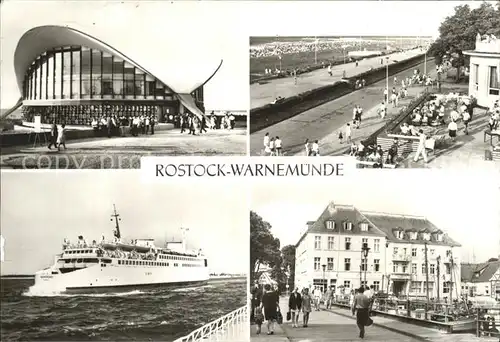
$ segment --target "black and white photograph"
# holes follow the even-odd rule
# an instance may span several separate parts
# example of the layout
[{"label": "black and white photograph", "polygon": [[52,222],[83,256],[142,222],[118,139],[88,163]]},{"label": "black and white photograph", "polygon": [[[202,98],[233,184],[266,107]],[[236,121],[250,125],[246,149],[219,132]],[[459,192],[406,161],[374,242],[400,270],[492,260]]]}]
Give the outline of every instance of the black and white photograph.
[{"label": "black and white photograph", "polygon": [[[411,180],[399,172],[364,178],[351,183],[329,184],[323,181],[286,183],[259,182],[253,185],[250,218],[251,341],[378,341],[495,342],[499,340],[500,300],[500,182],[477,181],[464,195],[462,177],[439,174],[432,179],[412,173]],[[404,183],[404,186],[388,186],[394,181]]]},{"label": "black and white photograph", "polygon": [[248,201],[245,192],[238,188],[205,183],[189,188],[185,183],[144,185],[137,181],[136,173],[101,172],[89,174],[79,171],[58,175],[52,172],[2,172],[1,235],[2,245],[1,284],[1,341],[86,341],[90,340],[183,341],[239,341],[248,340],[247,272],[249,250],[248,235]]},{"label": "black and white photograph", "polygon": [[205,13],[211,9],[211,4],[151,1],[2,1],[1,96],[1,116],[2,168],[68,169],[139,168],[141,155],[159,156],[192,155],[198,156],[247,155],[248,88],[246,55],[247,41],[235,37],[235,31],[228,31],[223,22],[213,21]]},{"label": "black and white photograph", "polygon": [[[298,26],[296,20],[282,20],[280,34],[250,37],[250,155],[255,156],[353,156],[360,168],[454,168],[458,167],[499,169],[500,157],[500,102],[499,84],[500,70],[500,9],[498,2],[434,1],[386,1],[315,3],[314,25]],[[284,13],[305,13],[309,5],[299,2],[283,7],[282,17],[289,17]],[[313,32],[328,32],[332,35],[318,35]]]}]

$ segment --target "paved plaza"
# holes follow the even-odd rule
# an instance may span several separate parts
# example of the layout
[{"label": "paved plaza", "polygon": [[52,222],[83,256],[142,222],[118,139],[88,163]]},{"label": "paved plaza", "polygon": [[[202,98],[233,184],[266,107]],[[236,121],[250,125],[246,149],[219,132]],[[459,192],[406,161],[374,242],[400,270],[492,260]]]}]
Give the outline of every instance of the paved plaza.
[{"label": "paved plaza", "polygon": [[181,134],[179,129],[175,129],[157,132],[153,135],[141,135],[137,137],[130,137],[96,138],[77,140],[71,140],[67,142],[67,151],[48,150],[46,146],[35,147],[31,146],[16,147],[2,149],[1,168],[59,168],[63,169],[84,168],[140,168],[140,156],[212,156],[216,155],[225,156],[246,155],[247,149],[247,130],[237,128],[233,130],[210,130],[205,134],[193,136],[186,133]]},{"label": "paved plaza", "polygon": [[[251,109],[259,107],[270,103],[280,96],[285,98],[340,81],[343,75],[345,69],[347,77],[351,77],[369,70],[372,68],[376,69],[381,66],[380,61],[381,57],[372,57],[358,62],[357,68],[355,62],[332,66],[332,76],[329,75],[326,68],[315,70],[304,74],[298,75],[296,85],[293,77],[281,78],[263,81],[260,85],[258,82],[250,85],[251,101]],[[390,54],[390,61],[402,61],[423,53],[420,49]]]},{"label": "paved plaza", "polygon": [[[374,323],[372,326],[366,328],[366,334],[364,340],[358,337],[359,333],[356,323],[355,318],[347,308],[341,308],[335,307],[331,310],[311,311],[309,326],[304,329],[300,324],[299,328],[292,328],[291,322],[285,322],[276,329],[274,335],[267,335],[266,325],[262,325],[262,334],[256,335],[256,326],[252,326],[251,335],[251,341],[272,342],[285,342],[287,341],[296,342],[362,341],[397,342],[429,341],[427,342],[497,342],[498,339],[487,337],[478,338],[472,334],[447,334],[434,329],[421,327],[378,316],[373,317]],[[280,307],[283,312],[284,317],[288,307],[288,299],[285,297],[280,297]]]}]

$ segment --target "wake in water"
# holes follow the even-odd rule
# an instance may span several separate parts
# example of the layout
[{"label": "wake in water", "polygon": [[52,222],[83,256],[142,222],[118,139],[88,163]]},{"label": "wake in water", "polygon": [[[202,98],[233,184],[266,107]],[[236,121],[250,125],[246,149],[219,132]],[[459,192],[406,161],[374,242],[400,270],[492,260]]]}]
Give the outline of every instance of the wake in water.
[{"label": "wake in water", "polygon": [[52,292],[38,291],[34,292],[30,289],[23,293],[22,296],[33,297],[119,297],[139,295],[149,294],[153,294],[155,292],[150,292],[135,290],[128,292],[110,292],[104,293],[82,294],[71,294],[59,292]]}]

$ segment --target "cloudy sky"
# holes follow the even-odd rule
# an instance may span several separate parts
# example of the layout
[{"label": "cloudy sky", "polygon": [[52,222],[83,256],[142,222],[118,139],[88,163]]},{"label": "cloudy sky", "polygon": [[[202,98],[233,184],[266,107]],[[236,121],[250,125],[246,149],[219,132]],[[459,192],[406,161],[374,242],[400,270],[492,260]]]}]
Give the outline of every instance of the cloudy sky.
[{"label": "cloudy sky", "polygon": [[154,238],[159,243],[181,237],[179,227],[187,227],[191,230],[187,234],[188,248],[202,248],[208,257],[211,272],[246,273],[248,266],[249,249],[248,210],[247,196],[238,187],[222,186],[216,182],[200,182],[193,186],[185,183],[145,185],[141,183],[136,172],[124,171],[103,172],[80,171],[76,172],[37,172],[36,176],[31,172],[1,172],[1,233],[5,240],[5,261],[1,266],[1,274],[31,274],[51,264],[55,254],[60,253],[63,240],[67,238],[76,242],[78,236],[83,235],[87,241],[100,240],[103,233],[108,239],[113,237],[114,222],[110,221],[114,203],[121,216],[121,230],[123,238]]},{"label": "cloudy sky", "polygon": [[291,183],[261,182],[252,191],[251,208],[272,225],[273,234],[280,239],[282,246],[296,243],[306,226],[306,222],[316,220],[331,201],[338,204],[354,205],[360,210],[424,216],[462,245],[462,258],[472,261],[473,253],[478,262],[500,255],[500,181],[494,182],[492,177],[482,177],[476,173],[468,179],[461,175],[455,175],[432,170],[432,174],[423,170],[406,170],[402,172],[387,172],[367,173],[350,181],[338,182],[328,182],[322,181],[314,183],[298,182]]},{"label": "cloudy sky", "polygon": [[334,35],[414,35],[437,36],[439,24],[445,17],[453,13],[453,8],[459,4],[469,3],[473,7],[479,6],[481,2],[427,1],[358,1],[308,2],[260,1],[253,2],[239,1],[190,1],[184,2],[152,1],[53,1],[6,0],[1,3],[1,108],[9,108],[20,98],[14,76],[13,57],[18,40],[28,29],[43,25],[68,25],[101,39],[140,63],[152,62],[154,70],[161,70],[162,74],[173,75],[167,83],[175,82],[172,78],[196,79],[205,74],[214,67],[214,60],[224,59],[223,67],[206,86],[205,96],[207,109],[239,110],[248,108],[249,95],[248,78],[248,36],[293,35],[297,36]]}]

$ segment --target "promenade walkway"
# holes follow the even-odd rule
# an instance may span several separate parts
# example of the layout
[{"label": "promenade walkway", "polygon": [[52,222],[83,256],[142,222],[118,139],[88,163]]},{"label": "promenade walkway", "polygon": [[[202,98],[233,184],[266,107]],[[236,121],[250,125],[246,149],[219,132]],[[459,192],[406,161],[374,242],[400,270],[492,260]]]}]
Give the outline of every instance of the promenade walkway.
[{"label": "promenade walkway", "polygon": [[[360,129],[352,129],[352,137],[355,142],[363,140],[387,123],[392,117],[398,113],[402,106],[406,105],[425,89],[421,86],[415,86],[408,88],[408,97],[401,100],[395,109],[392,105],[388,105],[388,114],[383,121],[376,113],[383,99],[383,92],[387,82],[383,80],[324,104],[304,112],[287,120],[283,121],[250,135],[250,155],[263,155],[263,140],[265,133],[269,132],[271,136],[279,136],[283,142],[284,154],[288,156],[305,155],[304,144],[306,138],[311,141],[319,140],[320,152],[322,156],[333,155],[341,155],[350,146],[346,143],[341,144],[338,138],[339,130],[345,130],[345,124],[352,121],[352,111],[355,105],[359,105],[364,108]],[[412,75],[415,67],[396,74],[399,80]],[[435,74],[434,61],[427,63],[427,69],[432,78]],[[389,83],[391,89],[393,85],[393,77]],[[423,63],[417,67],[423,69]]]},{"label": "promenade walkway", "polygon": [[[358,62],[357,68],[355,62],[332,66],[332,76],[329,75],[326,68],[315,70],[304,74],[298,75],[296,85],[293,77],[279,78],[262,82],[262,84],[256,83],[250,85],[251,105],[251,109],[271,103],[276,97],[280,96],[285,98],[296,95],[300,93],[334,83],[341,80],[344,69],[346,72],[346,76],[351,77],[367,71],[371,68],[377,68],[381,66],[380,61],[381,57],[372,57]],[[418,55],[424,53],[419,49],[388,55],[391,61],[401,61]]]},{"label": "promenade walkway", "polygon": [[[251,337],[251,341],[274,342],[282,342],[289,341],[296,342],[361,341],[354,317],[347,308],[338,308],[336,307],[330,310],[312,311],[308,328],[291,328],[291,322],[286,322],[277,328],[274,335],[267,335],[265,325],[263,327],[263,334],[256,335],[255,330],[255,326],[252,326]],[[366,334],[364,341],[405,342],[421,341],[436,342],[497,342],[497,339],[487,337],[479,338],[471,334],[447,334],[433,329],[420,327],[387,318],[377,316],[373,317],[374,323],[371,327],[367,327]],[[288,306],[286,297],[281,297],[280,302],[280,306],[285,316]]]}]

